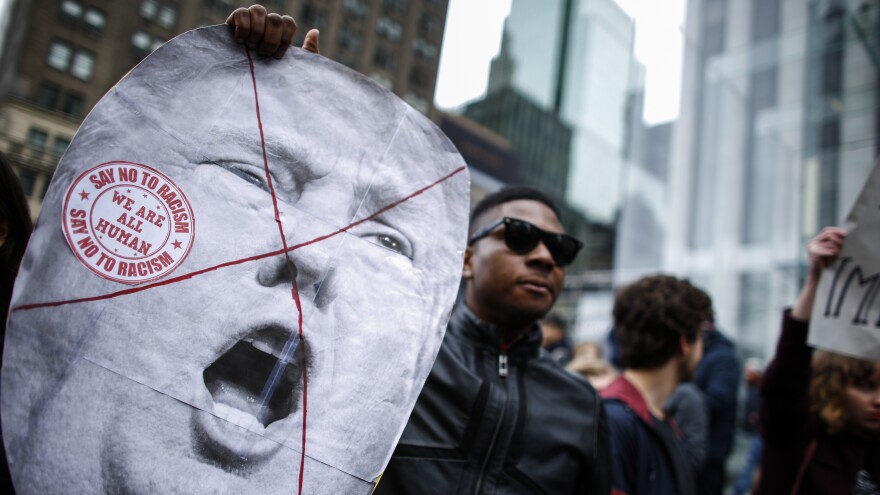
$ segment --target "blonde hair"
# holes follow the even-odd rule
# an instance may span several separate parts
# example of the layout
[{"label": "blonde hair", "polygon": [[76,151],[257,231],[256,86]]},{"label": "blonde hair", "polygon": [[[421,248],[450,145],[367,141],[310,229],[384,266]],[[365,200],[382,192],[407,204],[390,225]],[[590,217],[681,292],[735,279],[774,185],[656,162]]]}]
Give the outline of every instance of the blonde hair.
[{"label": "blonde hair", "polygon": [[843,395],[847,387],[871,384],[875,381],[880,368],[880,363],[868,361],[827,351],[816,351],[813,357],[811,382],[810,386],[811,408],[827,425],[829,433],[834,434],[839,432],[846,428],[844,413],[844,402]]}]

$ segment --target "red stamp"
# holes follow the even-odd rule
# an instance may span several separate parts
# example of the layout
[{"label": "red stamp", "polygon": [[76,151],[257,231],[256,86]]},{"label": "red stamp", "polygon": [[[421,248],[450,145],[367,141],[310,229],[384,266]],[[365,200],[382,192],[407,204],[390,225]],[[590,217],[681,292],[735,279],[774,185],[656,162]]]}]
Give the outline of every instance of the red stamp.
[{"label": "red stamp", "polygon": [[101,164],[81,174],[71,185],[66,195],[62,212],[63,229],[69,246],[81,262],[95,273],[107,279],[129,284],[136,284],[161,278],[172,272],[187,256],[194,240],[195,226],[192,208],[182,191],[167,177],[149,166],[128,162],[118,161]]}]

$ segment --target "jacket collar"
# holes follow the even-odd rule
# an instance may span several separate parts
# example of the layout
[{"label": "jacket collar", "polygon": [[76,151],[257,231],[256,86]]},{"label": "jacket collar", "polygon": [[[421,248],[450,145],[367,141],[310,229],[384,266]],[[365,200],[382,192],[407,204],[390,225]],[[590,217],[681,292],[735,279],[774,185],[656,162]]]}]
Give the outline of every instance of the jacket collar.
[{"label": "jacket collar", "polygon": [[[503,342],[501,330],[497,325],[484,322],[480,319],[463,302],[458,304],[453,314],[447,332],[452,333],[479,346],[500,353]],[[540,328],[538,324],[534,322],[533,327],[529,330],[514,343],[509,345],[507,351],[508,355],[537,355],[542,341]]]},{"label": "jacket collar", "polygon": [[636,387],[621,374],[616,379],[600,392],[603,399],[609,400],[611,399],[618,400],[623,403],[635,412],[637,416],[651,426],[654,422],[653,417],[650,412],[646,401]]}]

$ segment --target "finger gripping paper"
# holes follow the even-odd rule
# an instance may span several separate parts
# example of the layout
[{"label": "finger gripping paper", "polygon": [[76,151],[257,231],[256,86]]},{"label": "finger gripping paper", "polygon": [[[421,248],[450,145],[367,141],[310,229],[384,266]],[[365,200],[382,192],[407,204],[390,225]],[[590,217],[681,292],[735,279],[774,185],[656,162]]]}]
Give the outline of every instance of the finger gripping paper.
[{"label": "finger gripping paper", "polygon": [[459,282],[466,237],[469,181],[463,161],[452,145],[428,119],[368,79],[321,56],[293,49],[281,60],[261,58],[234,42],[226,25],[187,32],[158,49],[108,92],[86,119],[57,168],[17,280],[8,324],[2,378],[3,436],[18,493],[369,493],[388,461],[436,356]]}]

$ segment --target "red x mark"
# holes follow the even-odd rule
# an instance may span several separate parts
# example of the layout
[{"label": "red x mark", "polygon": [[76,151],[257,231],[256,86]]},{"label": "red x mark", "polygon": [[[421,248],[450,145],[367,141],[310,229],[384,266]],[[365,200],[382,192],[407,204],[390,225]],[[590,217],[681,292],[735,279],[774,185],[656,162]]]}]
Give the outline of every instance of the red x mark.
[{"label": "red x mark", "polygon": [[[288,246],[279,211],[277,198],[269,169],[263,129],[260,112],[257,84],[252,56],[247,48],[245,49],[249,64],[254,91],[255,106],[260,136],[265,175],[272,199],[275,217],[282,243],[282,249],[222,263],[186,274],[145,285],[102,295],[68,300],[20,305],[13,308],[14,312],[76,304],[111,299],[185,281],[216,270],[284,254],[288,259],[287,265],[292,283],[291,291],[297,314],[299,339],[303,338],[302,310],[295,275],[292,270],[292,262],[289,254],[296,250],[325,240],[347,231],[365,222],[369,221],[401,204],[422,194],[465,170],[464,165],[407,196],[385,206],[372,214],[338,230],[292,246]],[[307,366],[303,365],[303,414],[302,437],[298,492],[301,495],[303,483],[306,441],[307,395]]]}]

